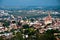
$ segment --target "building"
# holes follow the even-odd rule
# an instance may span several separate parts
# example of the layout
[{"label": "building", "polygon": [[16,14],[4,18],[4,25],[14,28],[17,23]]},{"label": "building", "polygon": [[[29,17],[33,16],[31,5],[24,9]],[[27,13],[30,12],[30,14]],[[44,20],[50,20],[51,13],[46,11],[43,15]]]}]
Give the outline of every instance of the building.
[{"label": "building", "polygon": [[51,18],[50,13],[48,13],[48,16],[44,18],[44,21],[45,25],[50,24],[48,23],[52,23],[52,16]]}]

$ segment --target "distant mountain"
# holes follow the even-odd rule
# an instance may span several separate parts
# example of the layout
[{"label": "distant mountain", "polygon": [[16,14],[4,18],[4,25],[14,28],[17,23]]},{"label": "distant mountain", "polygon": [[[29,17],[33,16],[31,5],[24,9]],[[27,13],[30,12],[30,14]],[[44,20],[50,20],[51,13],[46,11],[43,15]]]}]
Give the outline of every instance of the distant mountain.
[{"label": "distant mountain", "polygon": [[7,7],[8,8],[2,7],[0,7],[1,10],[51,10],[60,11],[60,6],[51,6],[45,7],[33,6],[26,6],[28,7],[24,7],[14,8],[15,7],[11,8]]}]

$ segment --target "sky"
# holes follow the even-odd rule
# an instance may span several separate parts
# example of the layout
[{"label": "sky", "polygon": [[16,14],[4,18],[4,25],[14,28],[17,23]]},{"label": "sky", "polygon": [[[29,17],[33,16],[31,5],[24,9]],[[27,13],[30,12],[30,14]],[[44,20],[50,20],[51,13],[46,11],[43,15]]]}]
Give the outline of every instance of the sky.
[{"label": "sky", "polygon": [[60,6],[60,0],[0,0],[0,6]]}]

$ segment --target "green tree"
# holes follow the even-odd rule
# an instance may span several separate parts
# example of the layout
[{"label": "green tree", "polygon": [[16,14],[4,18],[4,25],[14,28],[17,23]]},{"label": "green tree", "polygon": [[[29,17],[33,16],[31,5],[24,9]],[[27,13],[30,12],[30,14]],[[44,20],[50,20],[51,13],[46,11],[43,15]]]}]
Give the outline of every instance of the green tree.
[{"label": "green tree", "polygon": [[23,40],[23,37],[21,32],[17,32],[16,35],[16,39],[19,40]]},{"label": "green tree", "polygon": [[11,24],[10,23],[9,21],[4,21],[4,22],[3,26],[6,27],[7,27]]},{"label": "green tree", "polygon": [[25,28],[29,28],[29,25],[28,24],[24,24],[23,27],[23,28],[27,29]]}]

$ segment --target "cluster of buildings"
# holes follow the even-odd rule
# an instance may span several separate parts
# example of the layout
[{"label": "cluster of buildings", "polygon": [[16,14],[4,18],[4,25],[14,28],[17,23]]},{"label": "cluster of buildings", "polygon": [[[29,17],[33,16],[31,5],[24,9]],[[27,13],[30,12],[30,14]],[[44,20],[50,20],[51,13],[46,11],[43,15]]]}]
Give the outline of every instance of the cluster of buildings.
[{"label": "cluster of buildings", "polygon": [[[36,29],[39,29],[39,32],[42,33],[45,31],[53,29],[54,30],[58,29],[60,32],[60,18],[52,18],[49,12],[48,14],[49,15],[41,19],[35,19],[31,18],[33,19],[27,19],[26,17],[26,20],[22,20],[24,19],[20,16],[19,15],[16,19],[13,15],[9,15],[8,13],[4,13],[4,11],[0,11],[0,20],[2,20],[8,22],[9,22],[9,26],[7,28],[4,24],[4,22],[0,22],[0,32],[9,31],[12,29],[19,29],[24,27],[22,26],[28,24],[30,28],[31,27],[32,27]],[[6,18],[2,18],[2,16],[9,16]],[[1,36],[1,35],[0,34],[0,36]]]}]

